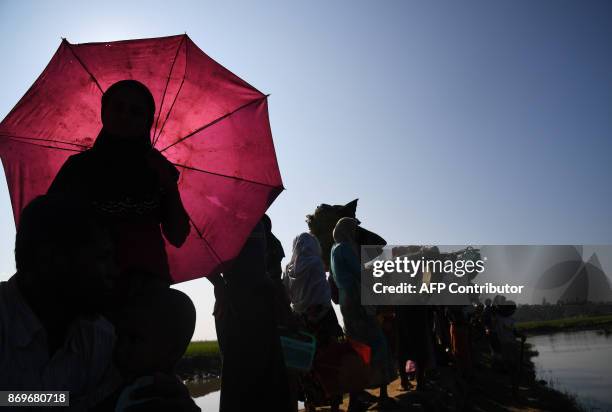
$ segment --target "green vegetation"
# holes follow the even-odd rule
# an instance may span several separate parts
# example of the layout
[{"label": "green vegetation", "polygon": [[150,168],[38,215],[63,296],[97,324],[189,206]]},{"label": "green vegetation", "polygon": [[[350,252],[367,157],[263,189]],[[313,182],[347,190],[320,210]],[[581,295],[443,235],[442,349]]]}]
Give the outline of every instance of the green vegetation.
[{"label": "green vegetation", "polygon": [[185,353],[184,357],[219,357],[219,346],[217,341],[192,341],[189,345]]},{"label": "green vegetation", "polygon": [[[519,322],[516,325],[517,329],[529,333],[536,333],[551,332],[565,330],[586,329],[610,326],[612,328],[612,315],[601,315],[597,316],[577,316],[560,319]],[[219,347],[217,341],[191,341],[185,353],[184,357],[195,357],[199,356],[208,357],[215,357],[219,356]]]},{"label": "green vegetation", "polygon": [[551,320],[535,321],[520,322],[516,324],[517,329],[529,333],[544,333],[567,330],[588,329],[608,326],[612,326],[612,315],[601,315],[599,316],[579,316],[567,318]]},{"label": "green vegetation", "polygon": [[[519,322],[516,325],[517,329],[529,333],[540,333],[567,330],[586,329],[604,327],[612,327],[612,314],[610,315],[588,316],[577,316],[560,319]],[[191,341],[185,353],[184,357],[194,357],[198,356],[211,357],[215,357],[219,356],[219,347],[217,341]]]}]

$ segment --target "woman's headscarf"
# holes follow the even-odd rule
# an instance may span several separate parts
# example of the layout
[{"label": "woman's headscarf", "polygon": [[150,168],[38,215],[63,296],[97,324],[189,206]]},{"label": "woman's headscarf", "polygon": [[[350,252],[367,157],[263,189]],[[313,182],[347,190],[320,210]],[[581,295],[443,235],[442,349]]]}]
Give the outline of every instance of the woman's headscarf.
[{"label": "woman's headscarf", "polygon": [[265,229],[262,223],[258,222],[250,234],[245,243],[237,258],[233,261],[231,266],[228,270],[224,272],[224,278],[229,281],[238,281],[235,283],[250,284],[256,282],[260,282],[266,278],[265,273],[265,264],[266,246]]},{"label": "woman's headscarf", "polygon": [[335,242],[338,243],[346,242],[350,244],[358,257],[359,255],[359,248],[356,239],[356,233],[359,222],[357,219],[349,217],[344,217],[339,219],[333,231],[333,237]]},{"label": "woman's headscarf", "polygon": [[[159,184],[158,173],[150,168],[147,156],[152,148],[150,133],[150,127],[153,122],[155,111],[155,101],[149,89],[143,84],[135,80],[121,80],[111,85],[104,93],[102,97],[102,110],[109,110],[109,105],[113,104],[113,97],[123,91],[130,91],[136,94],[146,108],[149,121],[149,128],[142,135],[123,138],[111,134],[103,127],[100,131],[88,156],[93,159],[90,186],[95,189],[94,198],[105,204],[110,201],[109,206],[100,206],[106,210],[122,210],[128,198],[144,210],[154,209],[158,207]],[[168,171],[178,179],[178,170],[168,162]]]},{"label": "woman's headscarf", "polygon": [[356,230],[359,222],[355,219],[350,217],[344,217],[339,219],[334,229],[333,234],[334,241],[337,243],[344,242],[355,242]]},{"label": "woman's headscarf", "polygon": [[310,307],[316,305],[329,305],[331,300],[331,294],[326,277],[321,254],[321,248],[317,239],[312,235],[308,233],[302,233],[295,238],[293,242],[293,251],[291,259],[286,268],[284,282],[288,292],[295,311],[299,313],[303,313]]},{"label": "woman's headscarf", "polygon": [[[149,131],[140,136],[133,136],[128,139],[121,139],[108,133],[102,128],[93,146],[99,153],[110,154],[117,158],[125,157],[132,158],[136,155],[140,155],[146,153],[152,146]],[[156,108],[154,99],[149,89],[143,84],[135,80],[128,79],[119,81],[111,85],[103,94],[101,104],[104,111],[111,102],[114,95],[123,90],[129,90],[139,95],[140,98],[147,108],[149,120],[148,130],[152,127],[154,117]]]}]

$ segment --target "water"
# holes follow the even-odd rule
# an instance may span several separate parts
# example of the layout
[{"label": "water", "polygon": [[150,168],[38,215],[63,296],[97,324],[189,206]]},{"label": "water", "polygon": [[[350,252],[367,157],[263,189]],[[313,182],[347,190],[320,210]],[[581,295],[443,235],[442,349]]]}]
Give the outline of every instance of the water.
[{"label": "water", "polygon": [[578,331],[566,333],[559,333],[530,337],[528,340],[540,354],[533,359],[538,379],[542,379],[556,389],[567,392],[577,397],[578,402],[588,410],[597,411],[612,411],[612,334],[607,334],[601,331]]},{"label": "water", "polygon": [[[570,393],[576,396],[578,400],[587,410],[598,411],[612,411],[612,334],[605,334],[599,331],[576,331],[578,332],[560,333],[530,337],[528,340],[540,354],[533,359],[538,379],[543,379],[556,389]],[[187,382],[190,393],[203,412],[217,412],[219,407],[220,379],[211,379],[204,381],[197,381]]]},{"label": "water", "polygon": [[[219,408],[220,394],[220,379],[216,378],[217,379],[211,379],[204,381],[190,381],[186,382],[186,386],[187,386],[191,395],[194,399],[195,403],[201,408],[202,412],[217,412]],[[304,406],[302,402],[298,402],[298,409],[301,410]]]},{"label": "water", "polygon": [[219,393],[220,385],[220,379],[216,378],[217,379],[211,379],[204,381],[188,381],[186,384],[192,397],[193,397],[197,405],[201,408],[202,412],[217,412],[219,408],[220,391]]}]

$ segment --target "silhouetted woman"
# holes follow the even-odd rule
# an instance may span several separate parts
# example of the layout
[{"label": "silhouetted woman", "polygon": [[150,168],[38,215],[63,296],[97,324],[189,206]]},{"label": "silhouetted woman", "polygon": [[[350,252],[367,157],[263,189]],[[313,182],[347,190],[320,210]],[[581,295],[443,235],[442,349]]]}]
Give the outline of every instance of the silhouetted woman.
[{"label": "silhouetted woman", "polygon": [[[380,325],[376,318],[375,308],[361,306],[361,266],[356,236],[358,222],[355,218],[343,217],[337,223],[333,232],[334,244],[331,251],[331,271],[339,291],[339,301],[345,329],[346,336],[369,345],[372,351],[370,387],[380,387],[379,407],[395,407],[395,403],[387,396],[387,384],[391,382],[394,375],[394,368],[388,345]],[[356,394],[351,394],[349,405],[349,410],[356,410],[362,407],[356,398]]]},{"label": "silhouetted woman", "polygon": [[[139,374],[151,374],[155,369],[167,371],[179,359],[191,337],[195,323],[195,309],[186,294],[168,287],[171,281],[164,239],[176,247],[181,247],[190,231],[189,218],[182,204],[177,184],[179,172],[162,154],[152,147],[150,134],[155,112],[154,99],[147,87],[135,80],[122,80],[109,87],[102,97],[101,117],[103,126],[92,148],[68,158],[49,188],[48,193],[60,193],[90,204],[97,218],[109,231],[113,240],[119,275],[113,288],[114,298],[108,302],[105,314],[115,325],[118,335],[118,347],[122,353],[142,353],[156,344],[155,352],[165,354],[170,359],[158,359],[159,363],[144,370],[129,364],[133,358],[119,356],[117,360],[126,376],[135,377]],[[171,332],[176,322],[183,322],[181,337]],[[135,305],[142,314],[140,319],[128,316],[128,308],[133,312]],[[130,339],[129,332],[137,329],[141,335],[138,339]],[[165,307],[169,310],[158,310]]]},{"label": "silhouetted woman", "polygon": [[146,274],[170,282],[168,263],[164,243],[164,237],[172,246],[181,247],[190,230],[189,218],[182,204],[177,184],[179,172],[161,153],[152,147],[150,134],[155,112],[155,102],[149,90],[142,84],[133,80],[122,80],[112,85],[103,95],[101,115],[103,126],[92,148],[70,157],[62,167],[49,188],[48,193],[65,193],[86,199],[93,205],[99,217],[111,231],[116,246],[117,262],[121,272]]},{"label": "silhouetted woman", "polygon": [[221,275],[214,275],[207,278],[214,285],[216,299],[214,312],[216,331],[222,358],[221,390],[219,412],[226,412],[254,410],[263,410],[273,412],[287,412],[295,409],[295,405],[291,405],[287,372],[284,362],[275,316],[274,291],[273,283],[266,271],[266,244],[265,229],[263,223],[258,223],[250,235],[237,258],[233,261],[232,266]]}]

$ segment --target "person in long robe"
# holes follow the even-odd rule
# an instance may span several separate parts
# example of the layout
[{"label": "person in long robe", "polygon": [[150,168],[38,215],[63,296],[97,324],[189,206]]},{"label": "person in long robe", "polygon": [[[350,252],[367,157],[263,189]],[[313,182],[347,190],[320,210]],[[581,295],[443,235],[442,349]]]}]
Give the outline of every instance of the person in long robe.
[{"label": "person in long robe", "polygon": [[[283,282],[291,302],[292,308],[308,332],[315,336],[317,343],[317,352],[324,350],[330,343],[337,342],[338,338],[342,336],[342,330],[339,325],[337,317],[332,305],[330,286],[327,279],[321,254],[321,247],[316,237],[309,233],[302,233],[293,240],[292,255],[290,260],[286,267]],[[342,395],[328,399],[332,412],[339,410],[339,406],[342,402]],[[308,392],[305,399],[309,404],[309,396],[316,397]]]},{"label": "person in long robe", "polygon": [[[355,240],[358,223],[357,219],[344,217],[338,221],[333,231],[334,243],[331,252],[331,269],[334,280],[338,287],[340,307],[344,322],[345,334],[350,338],[369,345],[372,351],[371,366],[372,373],[370,387],[380,387],[379,403],[380,407],[395,407],[395,402],[387,395],[387,386],[393,379],[395,375],[395,370],[389,347],[380,324],[377,322],[375,308],[362,306],[360,301],[361,269],[358,246]],[[349,410],[359,408],[358,401],[355,394],[351,394]]]},{"label": "person in long robe", "polygon": [[228,412],[252,410],[264,410],[274,412],[286,412],[293,409],[290,399],[287,372],[284,362],[274,310],[274,288],[271,280],[266,271],[266,247],[265,230],[262,223],[258,223],[248,239],[239,255],[234,261],[230,269],[221,274],[207,277],[214,286],[216,299],[214,312],[216,331],[222,358],[220,412]]}]

